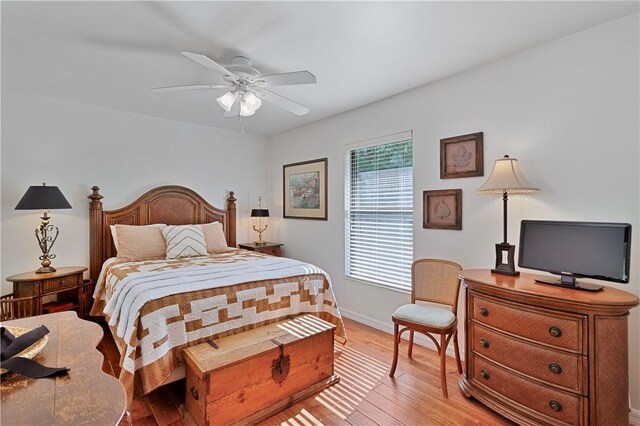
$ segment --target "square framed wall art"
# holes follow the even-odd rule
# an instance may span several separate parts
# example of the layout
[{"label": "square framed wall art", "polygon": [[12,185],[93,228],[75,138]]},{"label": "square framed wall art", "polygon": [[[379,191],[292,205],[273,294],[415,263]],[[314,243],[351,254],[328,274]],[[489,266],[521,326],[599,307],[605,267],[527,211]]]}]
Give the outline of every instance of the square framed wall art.
[{"label": "square framed wall art", "polygon": [[328,162],[327,158],[313,160],[283,165],[283,218],[307,219],[327,220],[327,186]]},{"label": "square framed wall art", "polygon": [[483,132],[479,132],[470,134],[442,139],[440,141],[440,179],[482,176],[484,175],[483,161]]},{"label": "square framed wall art", "polygon": [[430,229],[439,229],[462,230],[462,189],[448,189],[446,190],[431,190],[423,191],[423,228]]}]

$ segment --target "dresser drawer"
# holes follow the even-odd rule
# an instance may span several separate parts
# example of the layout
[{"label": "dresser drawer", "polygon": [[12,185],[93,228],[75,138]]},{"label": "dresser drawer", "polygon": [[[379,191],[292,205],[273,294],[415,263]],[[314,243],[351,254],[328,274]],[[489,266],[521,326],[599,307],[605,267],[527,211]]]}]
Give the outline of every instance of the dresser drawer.
[{"label": "dresser drawer", "polygon": [[561,422],[568,425],[582,424],[580,413],[585,412],[584,407],[586,399],[580,396],[535,383],[508,371],[492,363],[487,361],[475,354],[471,354],[470,371],[468,375],[477,386],[485,387],[500,395],[534,410],[540,414],[547,417],[549,423]]},{"label": "dresser drawer", "polygon": [[470,291],[469,310],[469,319],[533,341],[579,353],[586,353],[585,338],[583,334],[586,329],[586,317],[582,316],[536,308],[521,304],[495,300],[489,297],[480,296]]},{"label": "dresser drawer", "polygon": [[545,382],[562,387],[567,390],[586,395],[587,391],[587,357],[540,346],[529,342],[500,333],[471,321],[470,326],[471,345],[474,352],[496,363]]},{"label": "dresser drawer", "polygon": [[65,276],[57,278],[53,278],[41,281],[42,289],[42,294],[50,293],[67,288],[73,287],[79,285],[83,282],[83,277],[81,273],[80,274],[70,275]]},{"label": "dresser drawer", "polygon": [[275,256],[281,256],[281,248],[279,247],[263,247],[265,248],[260,248],[255,251],[258,251],[267,254]]}]

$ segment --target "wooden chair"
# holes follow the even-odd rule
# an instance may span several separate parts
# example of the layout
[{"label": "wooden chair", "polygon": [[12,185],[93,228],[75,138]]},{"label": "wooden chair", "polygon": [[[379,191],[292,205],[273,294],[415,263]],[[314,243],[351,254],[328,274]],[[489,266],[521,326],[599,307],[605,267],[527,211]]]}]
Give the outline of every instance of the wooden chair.
[{"label": "wooden chair", "polygon": [[[402,333],[410,330],[408,352],[409,359],[412,355],[414,332],[419,332],[425,335],[434,342],[440,357],[440,374],[443,397],[448,398],[446,379],[446,348],[453,337],[455,354],[458,371],[463,373],[459,352],[457,324],[457,308],[460,285],[458,274],[462,269],[460,265],[451,261],[436,259],[418,259],[412,263],[412,283],[411,304],[402,305],[394,313],[392,317],[394,325],[394,350],[393,361],[389,376],[393,377],[397,366],[398,356],[398,348]],[[417,301],[423,301],[445,306],[449,308],[415,303]],[[440,343],[436,338],[432,335],[440,335]]]},{"label": "wooden chair", "polygon": [[12,293],[0,297],[0,320],[5,321],[32,316],[40,314],[39,309],[40,305],[37,300],[37,296],[32,296],[17,298],[16,299]]}]

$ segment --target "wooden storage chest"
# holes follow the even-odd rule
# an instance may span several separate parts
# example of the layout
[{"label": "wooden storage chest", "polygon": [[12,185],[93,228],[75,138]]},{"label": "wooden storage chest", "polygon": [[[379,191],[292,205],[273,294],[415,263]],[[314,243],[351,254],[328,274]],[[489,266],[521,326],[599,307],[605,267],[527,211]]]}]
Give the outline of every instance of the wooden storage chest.
[{"label": "wooden storage chest", "polygon": [[297,401],[320,391],[338,382],[339,378],[334,373],[334,336],[335,326],[312,315],[301,315],[296,317],[216,340],[212,343],[208,342],[185,349],[184,356],[187,368],[186,387],[185,420],[200,425],[214,425],[253,424],[290,406]]}]

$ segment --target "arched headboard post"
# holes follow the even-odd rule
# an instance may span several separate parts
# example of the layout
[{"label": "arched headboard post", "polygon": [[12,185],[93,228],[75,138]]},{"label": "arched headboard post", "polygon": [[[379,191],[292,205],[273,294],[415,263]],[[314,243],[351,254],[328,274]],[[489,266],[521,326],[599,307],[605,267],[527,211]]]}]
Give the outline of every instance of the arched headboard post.
[{"label": "arched headboard post", "polygon": [[128,205],[114,210],[103,210],[102,201],[103,197],[99,192],[100,188],[96,186],[92,187],[92,194],[88,196],[90,200],[89,206],[90,216],[90,276],[92,280],[97,281],[102,265],[106,259],[116,256],[116,251],[109,227],[116,224],[129,225],[146,225],[161,223],[169,225],[204,224],[216,221],[222,223],[228,247],[236,247],[236,199],[233,191],[229,191],[226,209],[220,209],[213,206],[191,189],[180,186],[171,185],[158,187],[150,190]]},{"label": "arched headboard post", "polygon": [[101,200],[103,197],[99,192],[100,188],[97,186],[92,186],[92,194],[87,197],[91,200],[89,204],[90,236],[90,278],[96,283],[103,261],[103,247],[102,243],[104,230],[103,225],[102,204]]}]

